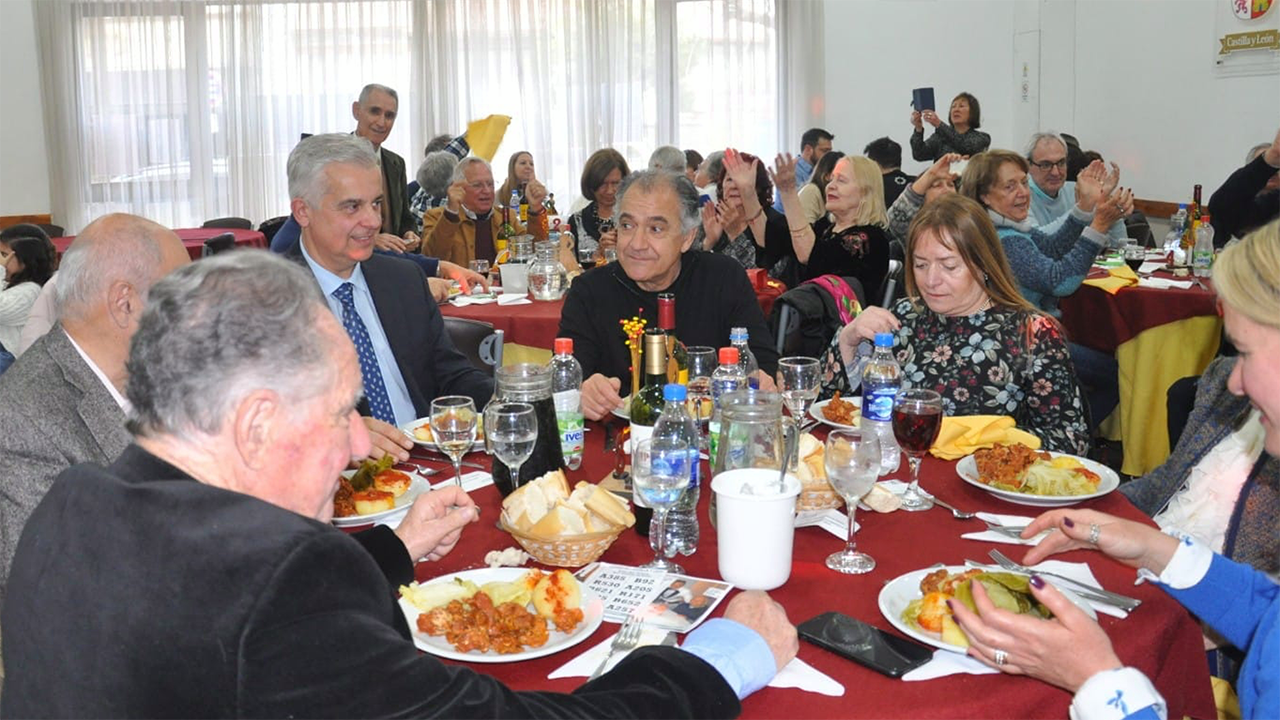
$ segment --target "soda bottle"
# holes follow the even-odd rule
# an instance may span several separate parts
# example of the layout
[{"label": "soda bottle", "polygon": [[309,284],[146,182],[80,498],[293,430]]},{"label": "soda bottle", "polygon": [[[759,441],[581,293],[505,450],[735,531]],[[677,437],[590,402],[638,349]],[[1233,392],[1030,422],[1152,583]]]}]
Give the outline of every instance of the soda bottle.
[{"label": "soda bottle", "polygon": [[581,404],[582,369],[573,354],[573,342],[571,338],[555,338],[554,343],[555,354],[549,364],[552,378],[552,390],[563,456],[569,469],[576,469],[581,465],[584,445],[584,420]]},{"label": "soda bottle", "polygon": [[696,551],[699,537],[699,526],[696,512],[700,491],[699,434],[697,424],[688,412],[686,403],[687,391],[685,386],[677,383],[669,383],[663,388],[664,408],[653,430],[652,437],[688,443],[689,448],[690,482],[688,487],[668,513],[665,526],[666,538],[666,553],[669,557],[678,552],[687,556]]},{"label": "soda bottle", "polygon": [[730,332],[730,345],[738,350],[739,364],[742,368],[743,374],[749,386],[753,388],[759,388],[759,381],[755,374],[759,368],[757,361],[749,347],[749,336],[746,327],[733,327]]},{"label": "soda bottle", "polygon": [[895,398],[901,387],[901,370],[892,352],[894,337],[892,333],[876,333],[875,338],[875,350],[863,369],[862,390],[861,428],[865,431],[874,432],[879,439],[881,450],[881,476],[894,472],[900,465],[900,452],[892,427],[892,416]]}]

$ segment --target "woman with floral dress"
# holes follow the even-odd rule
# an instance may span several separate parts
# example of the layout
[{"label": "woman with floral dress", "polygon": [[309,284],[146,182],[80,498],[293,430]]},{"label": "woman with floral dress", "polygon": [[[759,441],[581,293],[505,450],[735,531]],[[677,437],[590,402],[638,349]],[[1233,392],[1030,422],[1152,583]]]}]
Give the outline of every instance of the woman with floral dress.
[{"label": "woman with floral dress", "polygon": [[1060,324],[1050,316],[1036,309],[1020,295],[992,221],[975,201],[955,194],[942,197],[922,208],[911,226],[906,251],[905,282],[908,296],[890,310],[868,307],[838,334],[824,360],[824,397],[837,391],[848,392],[847,368],[855,366],[859,347],[880,332],[895,333],[895,356],[903,370],[903,387],[932,389],[942,394],[946,415],[1011,415],[1020,427],[1041,437],[1044,449],[1081,455],[1088,451],[1089,437],[1086,412]]}]

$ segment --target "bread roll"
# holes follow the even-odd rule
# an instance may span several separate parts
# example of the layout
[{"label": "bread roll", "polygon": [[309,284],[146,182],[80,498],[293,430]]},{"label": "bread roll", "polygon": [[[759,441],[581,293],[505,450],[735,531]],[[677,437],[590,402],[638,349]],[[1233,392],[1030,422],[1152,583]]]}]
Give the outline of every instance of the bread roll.
[{"label": "bread roll", "polygon": [[877,484],[862,498],[862,502],[877,512],[884,513],[891,512],[901,507],[902,503],[902,498]]},{"label": "bread roll", "polygon": [[586,533],[585,519],[583,515],[569,507],[565,502],[561,500],[552,509],[529,529],[528,533],[536,538],[551,539],[566,535],[574,535]]}]

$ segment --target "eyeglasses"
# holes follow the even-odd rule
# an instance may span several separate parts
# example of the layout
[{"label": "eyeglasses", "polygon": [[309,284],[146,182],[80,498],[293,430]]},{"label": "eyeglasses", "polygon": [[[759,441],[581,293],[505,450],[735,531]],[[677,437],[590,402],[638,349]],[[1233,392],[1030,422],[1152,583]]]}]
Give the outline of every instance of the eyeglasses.
[{"label": "eyeglasses", "polygon": [[1040,162],[1030,161],[1031,165],[1045,171],[1049,171],[1055,168],[1062,170],[1065,170],[1067,166],[1067,158],[1063,158],[1056,161],[1044,161]]}]

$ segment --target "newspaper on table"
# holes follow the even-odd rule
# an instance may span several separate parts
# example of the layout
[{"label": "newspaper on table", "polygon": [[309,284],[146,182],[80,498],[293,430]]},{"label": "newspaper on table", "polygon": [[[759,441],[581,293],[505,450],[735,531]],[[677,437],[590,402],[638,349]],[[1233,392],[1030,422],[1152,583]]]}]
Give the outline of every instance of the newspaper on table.
[{"label": "newspaper on table", "polygon": [[600,596],[604,603],[604,619],[610,622],[622,623],[633,616],[642,617],[648,625],[683,634],[694,628],[708,616],[733,587],[728,583],[658,570],[596,561],[575,573],[580,582]]}]

